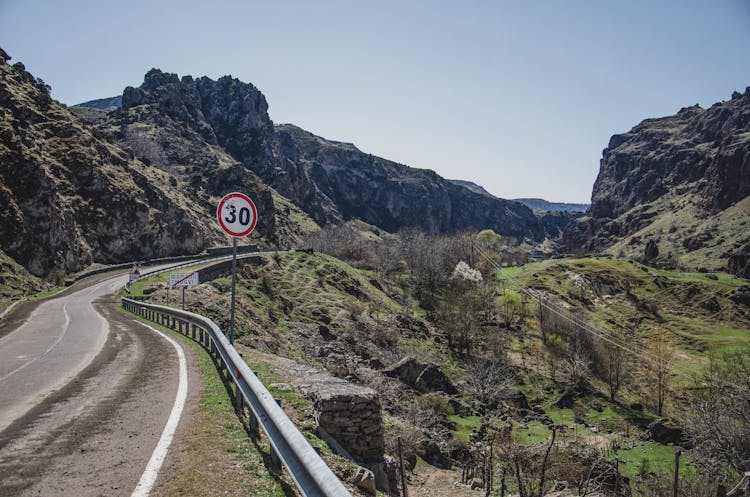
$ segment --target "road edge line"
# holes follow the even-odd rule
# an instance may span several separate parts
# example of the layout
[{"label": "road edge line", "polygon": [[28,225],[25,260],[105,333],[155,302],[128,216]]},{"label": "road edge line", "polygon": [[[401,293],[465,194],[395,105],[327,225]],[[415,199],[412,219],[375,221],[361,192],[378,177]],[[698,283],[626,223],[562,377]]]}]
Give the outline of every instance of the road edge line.
[{"label": "road edge line", "polygon": [[187,364],[185,354],[181,346],[173,339],[161,331],[149,325],[139,321],[141,325],[155,332],[171,343],[177,352],[179,363],[179,382],[174,405],[157,445],[136,487],[130,497],[147,497],[155,484],[160,470],[165,459],[178,425],[187,400],[188,387]]}]

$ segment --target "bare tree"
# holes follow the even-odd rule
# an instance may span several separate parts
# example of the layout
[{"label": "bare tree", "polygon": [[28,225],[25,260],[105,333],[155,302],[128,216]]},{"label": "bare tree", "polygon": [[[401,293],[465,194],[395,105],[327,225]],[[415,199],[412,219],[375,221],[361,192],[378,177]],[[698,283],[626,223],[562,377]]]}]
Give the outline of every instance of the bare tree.
[{"label": "bare tree", "polygon": [[719,475],[722,468],[731,468],[738,472],[750,470],[748,466],[750,459],[750,358],[745,351],[712,358],[710,365],[703,377],[698,380],[695,396],[687,420],[688,431],[694,442],[695,447],[694,451],[710,472]]},{"label": "bare tree", "polygon": [[497,459],[502,461],[501,473],[512,475],[516,482],[519,497],[542,497],[548,489],[548,471],[551,463],[550,454],[555,444],[557,431],[553,428],[551,436],[544,449],[543,456],[539,451],[539,447],[514,441],[511,435],[511,428],[509,427],[493,438],[497,443]]},{"label": "bare tree", "polygon": [[677,349],[673,338],[665,332],[659,331],[648,339],[645,350],[645,360],[642,365],[642,373],[645,380],[646,391],[653,401],[657,415],[662,416],[667,397],[671,386],[672,372]]},{"label": "bare tree", "polygon": [[613,341],[601,340],[597,342],[594,354],[595,367],[600,377],[607,382],[610,402],[614,402],[617,394],[622,386],[627,382],[630,375],[630,360],[629,353],[615,343],[625,343],[625,335],[620,332],[613,332],[610,336]]},{"label": "bare tree", "polygon": [[514,382],[514,375],[513,368],[503,359],[493,358],[491,359],[475,359],[470,362],[467,369],[466,387],[470,395],[474,398],[478,400],[484,405],[491,407],[497,406],[507,393],[509,388]]}]

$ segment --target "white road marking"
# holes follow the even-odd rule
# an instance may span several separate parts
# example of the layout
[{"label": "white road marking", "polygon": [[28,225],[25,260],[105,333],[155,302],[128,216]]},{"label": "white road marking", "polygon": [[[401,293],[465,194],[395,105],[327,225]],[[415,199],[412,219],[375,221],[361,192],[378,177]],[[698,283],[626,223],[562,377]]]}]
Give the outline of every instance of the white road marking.
[{"label": "white road marking", "polygon": [[60,342],[67,332],[69,328],[70,320],[67,310],[67,304],[63,304],[63,311],[65,318],[65,323],[63,327],[63,331],[57,338],[45,351],[45,352],[31,360],[18,367],[12,371],[1,377],[0,378],[0,382],[8,378],[14,374],[22,370],[33,363],[40,359],[44,357]]},{"label": "white road marking", "polygon": [[162,332],[148,325],[140,323],[158,334],[171,343],[177,352],[179,360],[179,383],[176,398],[170,415],[157,445],[131,497],[147,497],[155,483],[160,469],[164,461],[178,425],[187,398],[188,384],[186,361],[183,350],[177,342]]}]

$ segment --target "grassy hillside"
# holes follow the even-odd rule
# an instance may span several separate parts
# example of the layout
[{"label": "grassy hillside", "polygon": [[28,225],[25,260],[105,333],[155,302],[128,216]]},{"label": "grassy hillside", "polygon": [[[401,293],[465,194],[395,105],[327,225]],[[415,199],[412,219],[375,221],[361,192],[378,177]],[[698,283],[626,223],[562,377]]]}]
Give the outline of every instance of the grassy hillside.
[{"label": "grassy hillside", "polygon": [[724,273],[696,273],[654,269],[637,263],[611,258],[553,259],[498,272],[502,289],[516,290],[523,286],[559,300],[573,312],[577,311],[587,315],[593,326],[606,334],[621,332],[636,347],[658,331],[665,331],[674,337],[680,349],[675,370],[683,376],[698,372],[711,353],[750,349],[750,308],[747,304],[750,294],[746,281]]},{"label": "grassy hillside", "polygon": [[[409,453],[417,453],[417,473],[427,480],[433,475],[423,443],[433,440],[443,456],[453,458],[453,481],[460,479],[462,461],[475,460],[475,449],[499,433],[510,433],[511,442],[532,452],[550,438],[554,426],[558,436],[552,473],[561,479],[571,478],[571,464],[591,464],[591,458],[620,462],[620,474],[628,478],[633,488],[660,475],[666,478],[671,474],[674,448],[645,438],[645,426],[658,418],[645,394],[638,358],[631,358],[632,377],[613,402],[608,399],[606,382],[590,370],[583,387],[569,384],[561,357],[557,378],[550,374],[551,348],[541,340],[536,304],[529,300],[526,318],[508,326],[486,323],[476,330],[473,358],[451,350],[439,311],[422,310],[413,293],[415,276],[403,268],[386,274],[356,267],[323,253],[290,252],[253,257],[238,265],[237,336],[243,350],[261,350],[310,364],[340,377],[378,389],[383,407],[387,445],[400,435]],[[665,413],[680,418],[692,376],[703,370],[711,354],[750,349],[750,290],[744,281],[722,273],[710,274],[659,270],[609,257],[551,260],[502,269],[495,274],[494,301],[500,317],[506,300],[520,300],[520,288],[528,287],[565,312],[587,320],[597,332],[625,337],[627,347],[642,351],[650,337],[662,331],[673,337],[677,350]],[[408,355],[438,364],[458,388],[458,394],[420,393],[382,374],[383,368]],[[501,353],[511,365],[505,373],[509,389],[499,393],[501,400],[494,408],[476,398],[474,360],[495,357],[497,337],[501,337]],[[188,307],[211,317],[226,329],[230,275],[225,274],[186,291]],[[179,295],[173,290],[168,294],[164,278],[142,281],[133,288],[153,300],[179,305]],[[691,477],[696,474],[692,452],[686,452],[682,474]],[[571,390],[575,393],[569,403],[560,402]],[[437,309],[449,294],[439,294]],[[440,470],[441,479],[452,473]]]},{"label": "grassy hillside", "polygon": [[718,213],[705,213],[702,207],[702,199],[696,194],[673,194],[664,196],[648,204],[638,205],[622,217],[647,220],[641,229],[622,237],[605,251],[615,256],[641,260],[644,254],[644,246],[647,241],[655,240],[659,253],[655,263],[668,267],[698,268],[710,271],[726,271],[728,255],[742,249],[750,240],[750,196]]},{"label": "grassy hillside", "polygon": [[12,259],[0,250],[0,313],[15,300],[36,294],[45,288],[44,283],[39,279],[31,275]]}]

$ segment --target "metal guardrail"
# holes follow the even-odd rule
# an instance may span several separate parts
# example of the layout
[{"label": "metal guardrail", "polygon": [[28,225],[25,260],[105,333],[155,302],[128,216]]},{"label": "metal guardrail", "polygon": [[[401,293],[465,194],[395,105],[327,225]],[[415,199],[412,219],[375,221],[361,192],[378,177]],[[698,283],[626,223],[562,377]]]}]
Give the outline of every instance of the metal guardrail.
[{"label": "metal guardrail", "polygon": [[234,406],[243,423],[247,421],[251,434],[257,435],[262,427],[270,443],[272,464],[279,472],[283,464],[304,497],[352,497],[349,492],[286,415],[269,392],[229,342],[217,324],[210,319],[194,313],[164,306],[148,304],[123,297],[122,304],[124,308],[142,317],[183,333],[202,344],[216,359],[218,368],[234,386],[233,395]]}]

